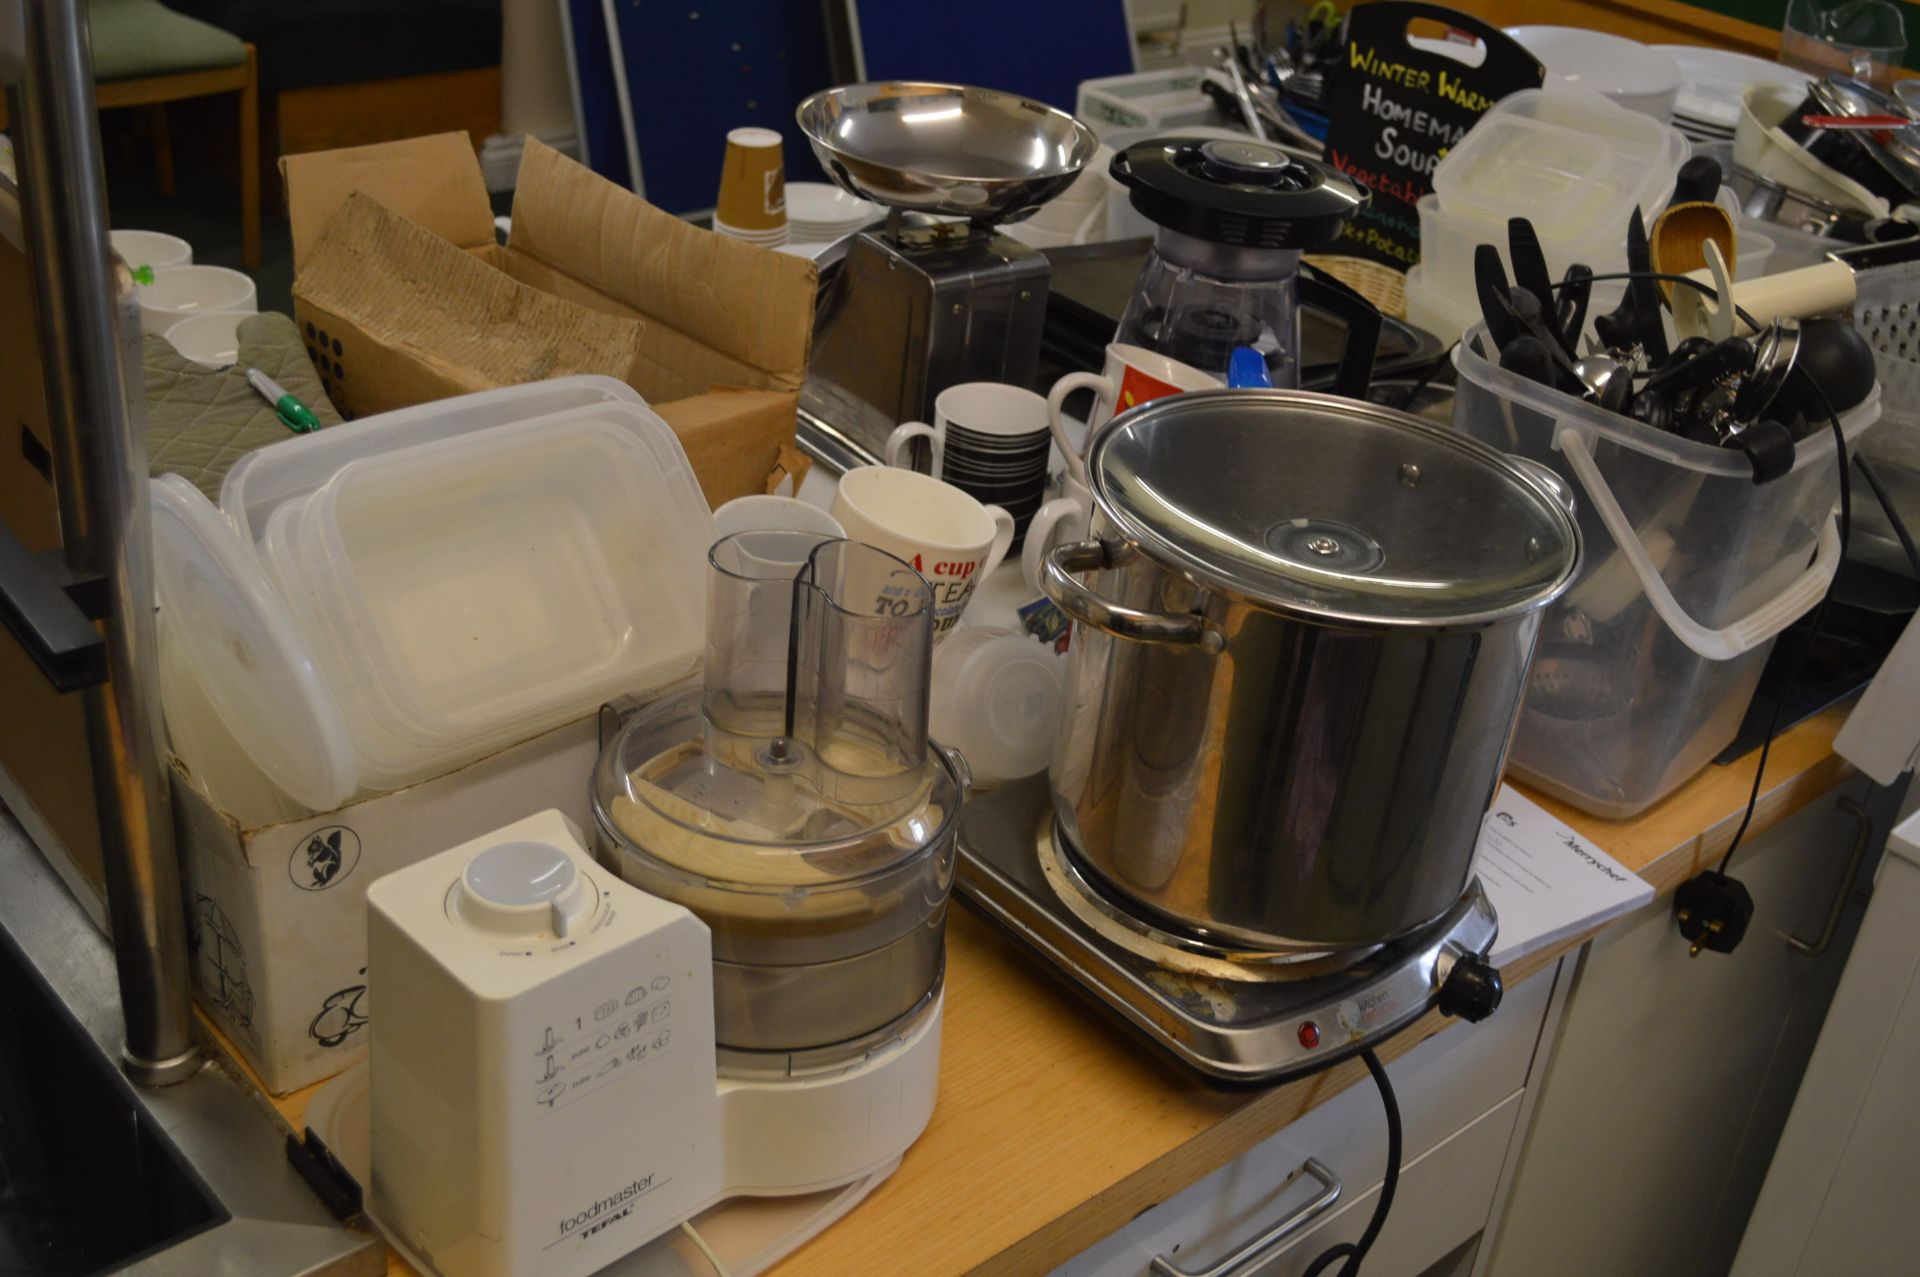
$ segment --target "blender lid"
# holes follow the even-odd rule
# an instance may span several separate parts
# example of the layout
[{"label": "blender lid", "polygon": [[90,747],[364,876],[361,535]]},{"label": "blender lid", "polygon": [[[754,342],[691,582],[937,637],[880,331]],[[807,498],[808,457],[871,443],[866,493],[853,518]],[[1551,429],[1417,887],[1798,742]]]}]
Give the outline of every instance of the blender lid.
[{"label": "blender lid", "polygon": [[1206,588],[1224,590],[1276,611],[1362,625],[1484,624],[1543,606],[1569,587],[1578,564],[1578,535],[1570,513],[1545,486],[1499,453],[1447,427],[1377,405],[1302,391],[1229,389],[1191,392],[1151,402],[1116,419],[1099,433],[1087,461],[1095,500],[1132,542],[1157,563]]},{"label": "blender lid", "polygon": [[287,607],[249,547],[198,489],[180,475],[168,474],[151,480],[155,596],[170,634],[218,717],[263,773],[287,795],[316,812],[332,811],[353,796],[359,783],[356,755],[342,712]]},{"label": "blender lid", "polygon": [[1369,203],[1369,193],[1335,169],[1315,161],[1298,158],[1272,144],[1252,139],[1187,138],[1152,139],[1140,142],[1115,155],[1109,171],[1115,180],[1130,188],[1133,207],[1158,225],[1211,242],[1262,249],[1314,249],[1334,243],[1346,222]]}]

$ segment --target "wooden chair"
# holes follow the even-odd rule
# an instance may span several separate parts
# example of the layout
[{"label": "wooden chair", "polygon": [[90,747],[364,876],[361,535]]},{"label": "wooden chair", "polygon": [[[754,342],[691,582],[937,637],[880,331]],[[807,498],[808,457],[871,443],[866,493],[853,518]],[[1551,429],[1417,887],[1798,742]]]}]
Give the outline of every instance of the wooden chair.
[{"label": "wooden chair", "polygon": [[[248,271],[259,267],[261,221],[258,69],[255,46],[216,28],[168,9],[155,0],[93,0],[90,6],[97,100],[99,108],[148,107],[159,180],[163,193],[172,194],[171,144],[166,124],[165,103],[232,92],[238,99],[238,165],[242,210],[242,258]],[[4,100],[0,100],[0,129],[6,125]]]}]

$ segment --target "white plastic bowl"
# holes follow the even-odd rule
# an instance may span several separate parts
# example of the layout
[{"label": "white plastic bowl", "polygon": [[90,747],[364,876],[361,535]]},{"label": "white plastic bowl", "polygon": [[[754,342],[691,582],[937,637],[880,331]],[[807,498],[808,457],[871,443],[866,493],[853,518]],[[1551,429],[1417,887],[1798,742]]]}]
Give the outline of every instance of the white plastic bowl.
[{"label": "white plastic bowl", "polygon": [[193,252],[191,244],[186,240],[165,233],[141,230],[116,230],[110,231],[111,244],[131,268],[150,267],[155,271],[192,264]]},{"label": "white plastic bowl", "polygon": [[1671,55],[1623,37],[1577,27],[1530,25],[1506,28],[1505,33],[1523,45],[1547,67],[1549,88],[1564,84],[1599,91],[1623,106],[1667,123],[1683,79],[1680,68]]},{"label": "white plastic bowl", "polygon": [[184,265],[156,271],[154,283],[137,285],[144,330],[162,336],[175,324],[193,315],[215,312],[257,313],[257,292],[253,279],[242,272],[222,267],[202,265]]},{"label": "white plastic bowl", "polygon": [[238,324],[249,317],[248,312],[219,311],[194,315],[173,324],[165,332],[166,339],[179,353],[195,363],[214,370],[229,367],[238,362]]}]

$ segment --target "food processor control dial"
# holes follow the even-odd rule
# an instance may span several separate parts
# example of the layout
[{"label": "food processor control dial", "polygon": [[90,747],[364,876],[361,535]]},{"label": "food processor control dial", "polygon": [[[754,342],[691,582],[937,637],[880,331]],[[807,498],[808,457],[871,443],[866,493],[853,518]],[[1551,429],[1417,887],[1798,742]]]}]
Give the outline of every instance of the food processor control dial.
[{"label": "food processor control dial", "polygon": [[594,914],[600,893],[564,851],[543,842],[517,841],[499,844],[479,852],[469,862],[449,900],[449,912],[470,925],[494,934],[527,937],[548,934],[564,939]]},{"label": "food processor control dial", "polygon": [[1441,987],[1437,1001],[1438,1008],[1444,1013],[1471,1022],[1478,1022],[1490,1016],[1499,1006],[1503,996],[1504,988],[1498,969],[1481,957],[1468,954],[1456,960]]}]

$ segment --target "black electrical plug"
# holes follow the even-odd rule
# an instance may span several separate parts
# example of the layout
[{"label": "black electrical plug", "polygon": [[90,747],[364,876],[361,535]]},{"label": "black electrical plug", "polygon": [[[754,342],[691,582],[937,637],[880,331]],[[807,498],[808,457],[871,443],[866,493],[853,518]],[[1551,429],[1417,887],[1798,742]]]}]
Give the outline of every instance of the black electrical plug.
[{"label": "black electrical plug", "polygon": [[1754,913],[1753,899],[1742,883],[1717,871],[1705,870],[1683,883],[1676,893],[1674,904],[1676,920],[1681,934],[1691,945],[1691,955],[1696,957],[1704,949],[1730,954],[1744,938]]}]

